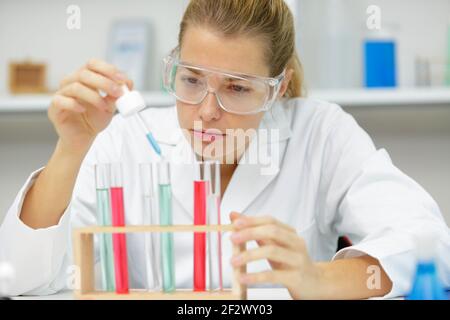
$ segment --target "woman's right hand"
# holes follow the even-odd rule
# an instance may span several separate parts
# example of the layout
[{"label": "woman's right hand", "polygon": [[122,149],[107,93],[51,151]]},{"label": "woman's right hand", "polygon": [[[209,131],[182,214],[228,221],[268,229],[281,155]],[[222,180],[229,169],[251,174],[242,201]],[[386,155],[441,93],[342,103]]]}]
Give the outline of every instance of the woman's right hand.
[{"label": "woman's right hand", "polygon": [[[113,117],[115,110],[115,102],[122,94],[121,85],[125,83],[131,90],[133,83],[114,66],[101,60],[91,59],[87,64],[74,73],[69,75],[62,80],[60,84],[59,90],[55,93],[48,111],[48,115],[56,130],[59,137],[59,145],[72,152],[86,152],[94,140],[97,134],[107,127]],[[99,90],[107,94],[104,98],[100,95]]]}]

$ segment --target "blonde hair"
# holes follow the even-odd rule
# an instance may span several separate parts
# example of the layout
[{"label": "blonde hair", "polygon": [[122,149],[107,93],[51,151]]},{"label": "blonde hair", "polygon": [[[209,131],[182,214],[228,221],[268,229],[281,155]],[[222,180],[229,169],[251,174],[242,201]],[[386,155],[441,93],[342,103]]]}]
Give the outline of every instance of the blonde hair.
[{"label": "blonde hair", "polygon": [[263,38],[266,44],[266,52],[265,57],[270,69],[271,77],[278,76],[285,69],[293,69],[293,74],[284,97],[301,97],[303,92],[303,70],[295,48],[295,33],[293,17],[291,12],[284,0],[191,0],[182,18],[178,40],[181,47],[184,34],[190,25],[210,27],[226,36],[246,35]]}]

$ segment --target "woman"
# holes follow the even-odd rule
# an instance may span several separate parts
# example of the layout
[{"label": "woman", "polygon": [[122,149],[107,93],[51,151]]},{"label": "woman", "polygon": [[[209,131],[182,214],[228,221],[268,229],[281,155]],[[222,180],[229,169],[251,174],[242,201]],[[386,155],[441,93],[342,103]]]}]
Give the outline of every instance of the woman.
[{"label": "woman", "polygon": [[[176,108],[142,111],[143,119],[150,125],[166,156],[173,162],[194,157],[221,159],[222,204],[221,209],[223,223],[233,222],[238,230],[230,236],[233,243],[248,242],[247,251],[224,262],[225,285],[230,285],[230,266],[248,265],[248,272],[239,280],[251,286],[264,284],[285,286],[294,299],[347,299],[404,295],[409,290],[414,271],[414,241],[423,233],[434,233],[438,238],[439,258],[448,282],[450,270],[450,234],[435,202],[420,186],[396,168],[384,150],[376,150],[370,138],[340,107],[329,103],[301,98],[302,72],[295,50],[293,18],[284,1],[238,0],[191,0],[181,22],[178,47],[165,60],[165,83],[177,98]],[[131,87],[131,82],[113,66],[98,60],[90,60],[86,65],[64,79],[49,108],[49,116],[59,136],[55,150],[45,168],[33,173],[19,193],[0,230],[0,258],[11,262],[16,270],[18,281],[10,294],[49,294],[66,287],[68,268],[71,264],[70,229],[75,226],[95,224],[94,164],[98,162],[122,162],[126,176],[135,177],[137,163],[157,159],[134,120],[114,116],[114,103],[122,93],[120,85],[124,83]],[[173,167],[174,220],[178,223],[192,223],[192,172],[181,165]],[[192,241],[183,238],[176,240],[177,286],[189,286],[192,282]],[[142,245],[138,238],[128,236],[131,285],[142,286],[145,281],[142,257]],[[125,184],[128,224],[140,224],[138,180]],[[335,254],[337,240],[340,235],[347,235],[354,244]],[[250,139],[231,144],[234,132],[250,132]],[[246,162],[259,150],[269,150],[262,161]],[[230,241],[224,241],[224,253],[230,255]]]}]

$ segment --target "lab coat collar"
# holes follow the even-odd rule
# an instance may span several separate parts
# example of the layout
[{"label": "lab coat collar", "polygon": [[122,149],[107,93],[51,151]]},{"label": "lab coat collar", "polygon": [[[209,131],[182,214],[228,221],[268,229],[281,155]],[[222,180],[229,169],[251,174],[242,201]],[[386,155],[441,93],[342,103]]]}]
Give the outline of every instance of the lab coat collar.
[{"label": "lab coat collar", "polygon": [[[279,102],[269,111],[264,115],[259,128],[257,135],[250,143],[239,162],[225,193],[221,203],[222,223],[229,223],[229,212],[234,211],[243,213],[248,207],[279,173],[281,162],[287,142],[291,135],[289,116],[283,103]],[[172,187],[174,199],[193,217],[193,171],[192,160],[196,158],[188,140],[182,137],[171,154],[172,163]]]}]

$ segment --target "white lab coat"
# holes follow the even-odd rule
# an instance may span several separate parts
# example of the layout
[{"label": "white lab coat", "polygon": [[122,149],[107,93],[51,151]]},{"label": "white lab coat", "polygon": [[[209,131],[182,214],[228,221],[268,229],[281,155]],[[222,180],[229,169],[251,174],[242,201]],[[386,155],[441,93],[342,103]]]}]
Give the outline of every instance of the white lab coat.
[{"label": "white lab coat", "polygon": [[[230,223],[229,212],[235,211],[251,216],[270,215],[294,227],[305,240],[309,254],[315,261],[342,259],[368,254],[378,259],[394,285],[388,297],[402,295],[408,292],[415,269],[414,245],[418,235],[424,232],[431,232],[438,236],[438,257],[439,269],[446,286],[450,286],[450,233],[435,202],[423,188],[395,167],[384,149],[377,150],[369,136],[360,128],[352,117],[335,104],[307,99],[280,100],[263,118],[261,128],[280,130],[266,141],[252,142],[244,155],[252,155],[260,148],[270,150],[270,155],[264,163],[238,165],[221,202],[222,223]],[[52,294],[69,284],[72,270],[71,228],[96,224],[95,187],[93,165],[98,162],[122,162],[125,174],[124,186],[127,224],[142,224],[138,171],[138,163],[157,160],[135,119],[116,116],[108,128],[97,137],[80,170],[71,203],[57,225],[44,229],[34,230],[24,225],[18,217],[24,196],[39,174],[39,170],[31,174],[10,208],[0,229],[0,260],[9,261],[15,268],[17,280],[10,293],[14,295],[25,294]],[[193,151],[180,132],[175,108],[146,109],[142,114],[169,159],[182,163],[181,159],[191,159]],[[173,208],[174,224],[189,224],[193,223],[192,170],[180,163],[172,168]],[[192,287],[192,234],[177,235],[175,236],[176,280],[178,287]],[[146,279],[142,237],[129,235],[127,239],[130,285],[134,287],[144,287]],[[231,249],[229,240],[224,240],[224,284],[230,287],[230,264]],[[335,253],[339,235],[347,235],[354,245]],[[270,268],[268,262],[255,262],[248,265],[249,273]],[[248,247],[256,246],[250,242]]]}]

